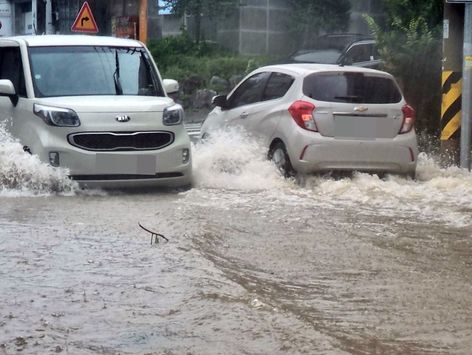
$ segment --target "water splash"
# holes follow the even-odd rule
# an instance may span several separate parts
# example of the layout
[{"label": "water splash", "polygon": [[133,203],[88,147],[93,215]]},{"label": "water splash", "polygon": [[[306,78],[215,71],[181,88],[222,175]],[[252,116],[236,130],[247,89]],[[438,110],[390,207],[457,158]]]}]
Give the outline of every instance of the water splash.
[{"label": "water splash", "polygon": [[194,159],[193,164],[194,186],[201,188],[211,188],[235,190],[266,190],[276,188],[281,188],[289,183],[281,177],[281,176],[275,167],[266,157],[267,152],[256,140],[237,129],[233,129],[213,133],[205,142],[198,142],[193,147],[193,155]]},{"label": "water splash", "polygon": [[0,126],[0,196],[28,196],[45,195],[57,193],[64,194],[74,194],[78,189],[78,185],[68,178],[67,170],[53,167],[41,162],[37,156],[28,154],[24,152],[21,144],[17,141],[7,132],[3,126]]},{"label": "water splash", "polygon": [[222,204],[228,208],[232,201],[224,201],[212,192],[213,189],[232,190],[231,197],[236,203],[243,201],[251,205],[251,201],[247,194],[263,192],[263,196],[253,198],[255,204],[262,198],[269,201],[287,204],[326,204],[350,207],[356,206],[360,209],[374,210],[384,214],[401,213],[407,215],[413,213],[423,215],[427,219],[443,219],[445,223],[452,224],[457,226],[468,225],[472,208],[472,174],[466,170],[455,167],[441,167],[433,153],[421,153],[418,158],[417,175],[416,179],[392,175],[381,178],[376,175],[355,172],[352,177],[336,178],[321,176],[307,176],[302,178],[303,184],[299,184],[292,180],[283,179],[275,167],[266,157],[267,150],[253,138],[237,130],[220,131],[204,143],[197,143],[193,148],[195,197]]}]

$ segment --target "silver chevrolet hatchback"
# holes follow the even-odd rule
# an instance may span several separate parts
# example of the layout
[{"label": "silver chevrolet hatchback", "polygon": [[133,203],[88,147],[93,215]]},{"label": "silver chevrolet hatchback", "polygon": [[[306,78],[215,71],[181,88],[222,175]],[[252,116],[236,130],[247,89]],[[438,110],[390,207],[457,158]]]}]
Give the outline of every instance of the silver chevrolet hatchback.
[{"label": "silver chevrolet hatchback", "polygon": [[284,176],[292,176],[296,174],[354,171],[385,174],[391,173],[414,177],[416,169],[418,152],[416,135],[414,130],[415,112],[406,102],[398,85],[392,76],[386,72],[358,67],[314,64],[284,64],[259,68],[248,75],[226,96],[216,96],[213,101],[215,106],[202,125],[201,135],[203,139],[229,127],[238,126],[260,139],[269,159],[272,159]]}]

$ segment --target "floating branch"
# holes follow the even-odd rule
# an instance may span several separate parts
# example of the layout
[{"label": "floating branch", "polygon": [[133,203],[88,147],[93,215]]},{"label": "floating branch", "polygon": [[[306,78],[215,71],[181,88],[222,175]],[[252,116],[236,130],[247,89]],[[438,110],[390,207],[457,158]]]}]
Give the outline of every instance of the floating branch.
[{"label": "floating branch", "polygon": [[138,224],[142,229],[151,234],[151,244],[152,246],[153,242],[154,239],[154,243],[159,243],[159,237],[163,238],[167,242],[170,240],[163,235],[159,233],[152,231],[148,229],[143,226],[138,222]]}]

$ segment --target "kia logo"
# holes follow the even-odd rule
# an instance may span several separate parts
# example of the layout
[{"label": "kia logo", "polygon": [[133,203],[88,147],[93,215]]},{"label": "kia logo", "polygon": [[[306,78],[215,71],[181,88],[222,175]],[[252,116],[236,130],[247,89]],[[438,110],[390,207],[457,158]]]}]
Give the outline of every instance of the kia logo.
[{"label": "kia logo", "polygon": [[120,115],[115,117],[116,121],[121,122],[126,122],[130,121],[131,118],[127,115]]}]

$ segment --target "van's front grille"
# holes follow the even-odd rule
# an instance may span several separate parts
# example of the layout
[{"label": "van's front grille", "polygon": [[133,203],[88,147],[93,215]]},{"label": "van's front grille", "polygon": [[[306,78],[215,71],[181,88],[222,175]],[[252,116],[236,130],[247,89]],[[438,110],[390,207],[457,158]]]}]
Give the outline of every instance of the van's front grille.
[{"label": "van's front grille", "polygon": [[97,132],[75,133],[69,135],[68,140],[71,145],[87,150],[96,151],[129,151],[154,150],[163,148],[173,143],[174,139],[174,135],[172,132],[164,131],[148,131],[144,132]]}]

